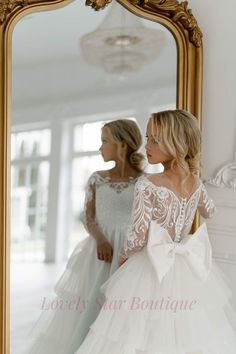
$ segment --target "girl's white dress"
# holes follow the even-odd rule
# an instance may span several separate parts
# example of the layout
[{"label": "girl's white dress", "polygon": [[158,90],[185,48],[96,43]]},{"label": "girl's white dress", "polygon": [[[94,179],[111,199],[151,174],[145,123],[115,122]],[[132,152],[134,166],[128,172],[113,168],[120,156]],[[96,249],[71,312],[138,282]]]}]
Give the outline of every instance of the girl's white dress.
[{"label": "girl's white dress", "polygon": [[102,177],[97,171],[91,175],[88,181],[86,192],[84,220],[85,227],[89,230],[92,224],[97,225],[113,248],[113,258],[111,264],[97,259],[97,245],[95,240],[91,235],[79,243],[70,257],[64,272],[54,288],[57,296],[53,301],[54,304],[59,304],[56,309],[45,309],[38,322],[33,330],[33,340],[26,353],[35,354],[73,354],[82,342],[87,333],[92,322],[94,321],[100,310],[105,296],[98,290],[101,286],[114,272],[118,267],[118,260],[119,252],[124,242],[124,238],[129,220],[131,215],[134,193],[134,186],[137,179],[130,177],[127,182],[112,182],[109,177]]},{"label": "girl's white dress", "polygon": [[75,354],[236,354],[236,316],[234,310],[230,304],[231,291],[223,274],[212,260],[211,248],[205,223],[200,226],[194,234],[189,234],[196,210],[205,218],[211,217],[215,208],[212,200],[208,197],[205,187],[197,177],[193,191],[188,199],[179,196],[167,187],[154,185],[147,176],[141,176],[136,184],[134,205],[132,214],[132,218],[124,248],[122,252],[128,259],[101,288],[106,297],[106,301],[83,343]]}]

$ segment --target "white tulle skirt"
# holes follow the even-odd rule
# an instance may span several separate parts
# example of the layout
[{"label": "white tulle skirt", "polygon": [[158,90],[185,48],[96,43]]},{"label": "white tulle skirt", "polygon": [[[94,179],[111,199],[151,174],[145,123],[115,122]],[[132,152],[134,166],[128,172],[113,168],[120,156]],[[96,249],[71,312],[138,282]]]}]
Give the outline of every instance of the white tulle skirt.
[{"label": "white tulle skirt", "polygon": [[106,298],[105,302],[98,317],[92,325],[86,339],[75,354],[236,354],[236,315],[230,303],[231,291],[223,274],[217,265],[213,262],[210,274],[205,282],[198,280],[181,255],[176,255],[175,263],[161,283],[157,281],[157,276],[148,256],[146,247],[142,250],[131,256],[113,275],[101,288]]},{"label": "white tulle skirt", "polygon": [[78,244],[71,256],[64,272],[54,288],[57,296],[50,302],[46,301],[43,305],[43,312],[30,334],[31,338],[30,346],[27,348],[26,353],[31,354],[73,354],[78,348],[84,339],[89,330],[89,327],[96,318],[101,308],[104,301],[104,296],[99,290],[101,286],[115,271],[118,267],[118,253],[123,243],[124,233],[122,229],[116,228],[116,230],[107,232],[109,240],[113,247],[113,259],[111,264],[97,259],[97,250],[95,240],[90,236]]}]

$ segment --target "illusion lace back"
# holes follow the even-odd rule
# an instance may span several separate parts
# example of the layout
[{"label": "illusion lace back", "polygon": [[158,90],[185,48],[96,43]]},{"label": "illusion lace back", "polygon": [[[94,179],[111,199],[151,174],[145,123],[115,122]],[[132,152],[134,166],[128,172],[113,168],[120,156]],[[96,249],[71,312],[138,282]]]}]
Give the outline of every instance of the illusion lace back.
[{"label": "illusion lace back", "polygon": [[121,252],[122,256],[128,256],[144,247],[147,242],[148,231],[151,220],[153,221],[162,227],[167,230],[173,241],[178,242],[186,235],[189,234],[196,211],[198,209],[201,215],[206,218],[211,217],[215,210],[215,207],[212,200],[208,196],[204,184],[198,178],[195,189],[191,194],[189,198],[178,197],[173,191],[165,186],[160,186],[156,185],[149,180],[147,176],[142,176],[139,179],[135,187],[135,192],[133,209],[130,226],[128,227],[127,239],[123,249]]},{"label": "illusion lace back", "polygon": [[211,217],[215,209],[214,205],[201,181],[197,178],[192,192],[188,198],[181,197],[165,186],[153,184],[147,175],[139,178],[135,186],[135,194],[131,222],[123,251],[124,257],[128,258],[108,280],[102,286],[100,290],[105,294],[106,301],[94,323],[90,327],[90,331],[76,354],[227,354],[236,354],[236,314],[229,301],[232,294],[219,267],[212,261],[210,245],[206,224],[202,224],[192,236],[189,233],[196,210],[204,217]]}]

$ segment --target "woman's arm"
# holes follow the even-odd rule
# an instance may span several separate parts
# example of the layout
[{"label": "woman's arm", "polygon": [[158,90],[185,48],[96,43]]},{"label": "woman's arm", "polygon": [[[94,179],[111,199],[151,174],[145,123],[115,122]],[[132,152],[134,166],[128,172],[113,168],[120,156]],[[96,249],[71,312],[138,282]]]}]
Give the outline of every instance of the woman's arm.
[{"label": "woman's arm", "polygon": [[152,200],[153,196],[151,191],[146,184],[144,178],[146,177],[141,177],[138,181],[135,186],[133,208],[132,206],[131,220],[127,230],[126,239],[120,253],[119,261],[119,265],[123,264],[127,259],[131,255],[139,251],[146,245],[148,237],[148,232],[151,219],[153,206],[152,205]]}]

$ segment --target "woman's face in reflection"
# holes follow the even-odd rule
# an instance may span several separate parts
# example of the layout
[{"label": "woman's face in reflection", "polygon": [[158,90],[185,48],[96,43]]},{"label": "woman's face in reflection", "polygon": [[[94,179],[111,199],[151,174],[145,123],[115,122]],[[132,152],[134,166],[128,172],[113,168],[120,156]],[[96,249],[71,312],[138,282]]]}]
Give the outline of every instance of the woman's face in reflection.
[{"label": "woman's face in reflection", "polygon": [[112,141],[111,136],[109,129],[110,128],[105,127],[103,129],[102,127],[101,139],[102,143],[99,149],[104,160],[106,162],[113,160],[113,161],[117,159],[117,156],[118,144]]}]

